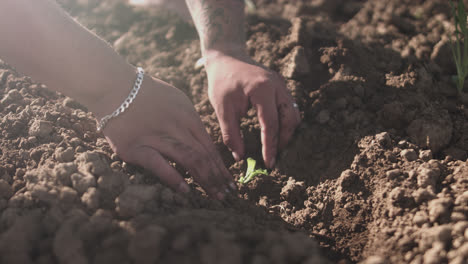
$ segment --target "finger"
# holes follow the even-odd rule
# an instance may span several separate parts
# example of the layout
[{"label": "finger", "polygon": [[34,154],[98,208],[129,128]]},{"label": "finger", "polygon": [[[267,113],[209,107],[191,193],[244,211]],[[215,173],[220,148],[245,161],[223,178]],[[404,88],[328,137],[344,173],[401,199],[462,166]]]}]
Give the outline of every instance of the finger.
[{"label": "finger", "polygon": [[203,188],[210,196],[222,200],[224,197],[228,187],[224,177],[220,177],[220,173],[218,167],[213,160],[210,155],[190,133],[184,135],[177,138],[167,135],[158,137],[158,140],[152,142],[151,144],[154,148],[159,150],[161,154],[184,167],[190,174]]},{"label": "finger", "polygon": [[215,149],[208,151],[204,148],[200,142],[195,142],[192,144],[196,147],[199,156],[203,157],[204,162],[207,166],[200,168],[200,164],[197,160],[188,161],[188,166],[193,165],[198,166],[196,170],[192,171],[192,175],[197,182],[205,189],[210,196],[220,200],[224,199],[225,195],[230,193],[230,183],[232,183],[232,178],[222,162],[221,158],[217,159],[218,154]]},{"label": "finger", "polygon": [[224,144],[230,149],[235,160],[239,161],[243,158],[244,154],[244,146],[243,141],[241,135],[239,121],[240,117],[232,107],[229,107],[229,104],[225,104],[216,111],[217,116],[219,120],[220,127]]},{"label": "finger", "polygon": [[[222,158],[221,157],[218,151],[214,145],[212,140],[204,128],[203,124],[198,116],[192,119],[193,123],[189,126],[191,129],[191,134],[198,143],[201,149],[203,149],[211,158],[213,162],[218,169],[218,173],[214,176],[219,177],[223,177],[225,185],[229,186],[230,190],[237,191],[237,186],[234,182],[232,175],[227,169]],[[243,145],[242,140],[240,145],[243,152]]]},{"label": "finger", "polygon": [[278,99],[278,114],[280,126],[279,139],[279,148],[282,149],[286,146],[294,132],[296,128],[300,122],[300,116],[299,111],[289,94],[281,92],[280,91],[277,97]]},{"label": "finger", "polygon": [[[210,137],[204,129],[193,129],[192,133],[195,139],[198,140],[200,144],[204,149],[209,154],[213,161],[216,165],[219,171],[219,176],[224,178],[226,184],[232,189],[230,190],[236,191],[237,187],[233,180],[234,179],[227,169],[219,153],[215,147]],[[195,125],[191,127],[202,127],[201,121],[200,124]]]},{"label": "finger", "polygon": [[262,152],[265,163],[268,168],[274,167],[277,150],[278,138],[278,114],[276,106],[276,101],[273,96],[268,98],[263,98],[259,101],[253,103],[257,110],[257,113],[261,129]]},{"label": "finger", "polygon": [[188,185],[180,174],[171,166],[168,163],[160,153],[154,149],[149,147],[142,147],[134,154],[135,163],[149,170],[155,175],[163,182],[171,188],[182,193],[186,193],[190,191],[190,189]]}]

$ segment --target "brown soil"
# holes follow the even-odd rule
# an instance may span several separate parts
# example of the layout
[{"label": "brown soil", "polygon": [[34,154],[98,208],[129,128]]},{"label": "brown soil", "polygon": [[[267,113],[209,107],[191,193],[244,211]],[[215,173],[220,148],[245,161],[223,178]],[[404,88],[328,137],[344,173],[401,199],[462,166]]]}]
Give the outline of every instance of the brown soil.
[{"label": "brown soil", "polygon": [[[0,133],[0,263],[291,263],[405,263],[420,264],[439,263],[462,264],[468,262],[468,101],[457,96],[451,77],[455,72],[447,39],[451,32],[450,9],[445,0],[363,0],[307,1],[257,0],[258,13],[248,17],[248,50],[255,59],[285,76],[290,90],[299,104],[304,119],[289,147],[279,155],[278,166],[267,176],[261,176],[240,188],[240,195],[222,203],[207,198],[193,182],[191,195],[177,194],[162,185],[149,173],[120,161],[100,134],[96,133],[92,115],[76,102],[46,89],[0,61]],[[223,145],[215,115],[207,99],[206,72],[193,66],[200,56],[198,39],[194,27],[165,11],[135,9],[115,0],[62,1],[64,7],[80,21],[113,44],[130,62],[144,67],[149,73],[173,84],[189,95],[234,176],[239,179],[245,169],[245,162],[236,163]],[[259,132],[255,111],[251,110],[242,123],[248,156],[261,160]]]}]

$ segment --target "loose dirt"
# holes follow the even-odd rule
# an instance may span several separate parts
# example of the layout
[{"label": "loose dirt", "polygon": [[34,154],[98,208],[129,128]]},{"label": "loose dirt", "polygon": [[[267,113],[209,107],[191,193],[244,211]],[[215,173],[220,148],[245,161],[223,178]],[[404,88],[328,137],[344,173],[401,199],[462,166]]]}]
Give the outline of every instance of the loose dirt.
[{"label": "loose dirt", "polygon": [[[188,195],[175,194],[148,172],[120,161],[97,130],[92,115],[76,101],[50,91],[0,61],[0,263],[277,263],[405,263],[420,264],[439,263],[462,264],[468,262],[468,101],[457,96],[452,77],[455,73],[448,38],[452,29],[448,1],[438,0],[363,0],[307,1],[257,0],[258,11],[247,18],[248,50],[253,58],[285,76],[288,87],[299,105],[304,119],[288,148],[279,154],[277,167],[267,176],[260,176],[247,185],[240,186],[240,195],[223,202],[211,200],[188,178],[193,191]],[[237,180],[245,171],[245,162],[235,163],[222,141],[216,117],[207,97],[206,72],[193,66],[200,56],[198,39],[194,27],[166,11],[133,8],[118,0],[94,1],[62,0],[60,4],[82,23],[110,42],[131,63],[144,67],[148,73],[171,83],[182,90],[190,97],[231,172]],[[259,130],[255,111],[251,110],[241,124],[248,156],[261,160]]]}]

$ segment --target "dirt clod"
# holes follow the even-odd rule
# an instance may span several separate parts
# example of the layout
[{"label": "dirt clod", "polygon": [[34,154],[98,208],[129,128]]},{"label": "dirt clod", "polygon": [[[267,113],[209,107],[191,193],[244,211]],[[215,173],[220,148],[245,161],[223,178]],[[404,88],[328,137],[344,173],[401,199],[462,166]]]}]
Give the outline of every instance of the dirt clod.
[{"label": "dirt clod", "polygon": [[289,78],[294,78],[306,75],[310,73],[310,66],[307,60],[307,58],[303,47],[299,46],[295,46],[289,55],[287,55],[284,60],[284,67],[282,71],[283,76]]},{"label": "dirt clod", "polygon": [[[0,263],[194,263],[279,263],[303,264],[328,263],[356,263],[465,264],[468,260],[468,166],[466,159],[468,153],[466,96],[459,97],[451,76],[456,75],[448,41],[453,31],[450,8],[444,0],[411,1],[407,0],[346,0],[314,1],[254,0],[258,12],[248,15],[245,23],[247,50],[255,61],[283,74],[288,89],[299,106],[302,121],[287,147],[278,153],[278,164],[270,174],[240,188],[239,193],[222,202],[208,198],[188,175],[184,175],[191,188],[190,194],[176,193],[143,168],[122,162],[96,128],[96,123],[91,113],[74,100],[52,91],[17,72],[14,68],[0,60],[0,223]],[[209,100],[206,71],[192,67],[200,57],[200,43],[193,25],[162,9],[133,8],[124,0],[58,0],[60,4],[76,19],[106,40],[130,63],[144,67],[147,74],[164,80],[181,89],[193,103],[231,174],[237,179],[244,171],[244,162],[234,163],[230,151],[224,146],[218,121]],[[239,121],[248,156],[261,160],[261,130],[254,110]]]},{"label": "dirt clod", "polygon": [[32,136],[41,137],[43,138],[50,135],[50,134],[53,130],[53,126],[51,122],[42,120],[35,120],[32,124],[29,129],[29,135]]},{"label": "dirt clod", "polygon": [[406,149],[401,151],[400,155],[408,161],[413,161],[417,159],[418,157],[418,155],[415,150],[411,149]]},{"label": "dirt clod", "polygon": [[96,181],[94,177],[92,175],[88,174],[84,174],[77,172],[78,173],[73,173],[70,177],[72,184],[73,188],[81,194],[87,190],[91,187],[95,187],[96,185]]}]

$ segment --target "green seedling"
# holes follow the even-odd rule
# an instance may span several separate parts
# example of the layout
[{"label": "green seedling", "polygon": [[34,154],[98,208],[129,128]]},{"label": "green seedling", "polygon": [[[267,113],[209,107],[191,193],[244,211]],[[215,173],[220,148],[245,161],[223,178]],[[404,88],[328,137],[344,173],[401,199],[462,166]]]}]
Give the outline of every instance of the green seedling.
[{"label": "green seedling", "polygon": [[253,160],[255,159],[249,157],[247,160],[247,170],[245,176],[241,177],[239,180],[240,183],[245,184],[249,182],[258,175],[268,175],[268,171],[265,169],[255,169],[256,164],[256,160]]},{"label": "green seedling", "polygon": [[462,93],[465,80],[468,74],[468,39],[467,16],[463,0],[459,0],[456,8],[451,0],[450,3],[452,10],[452,14],[454,18],[455,30],[454,34],[455,36],[455,42],[450,38],[452,53],[455,61],[457,72],[457,76],[455,76],[455,80],[459,94]]}]

